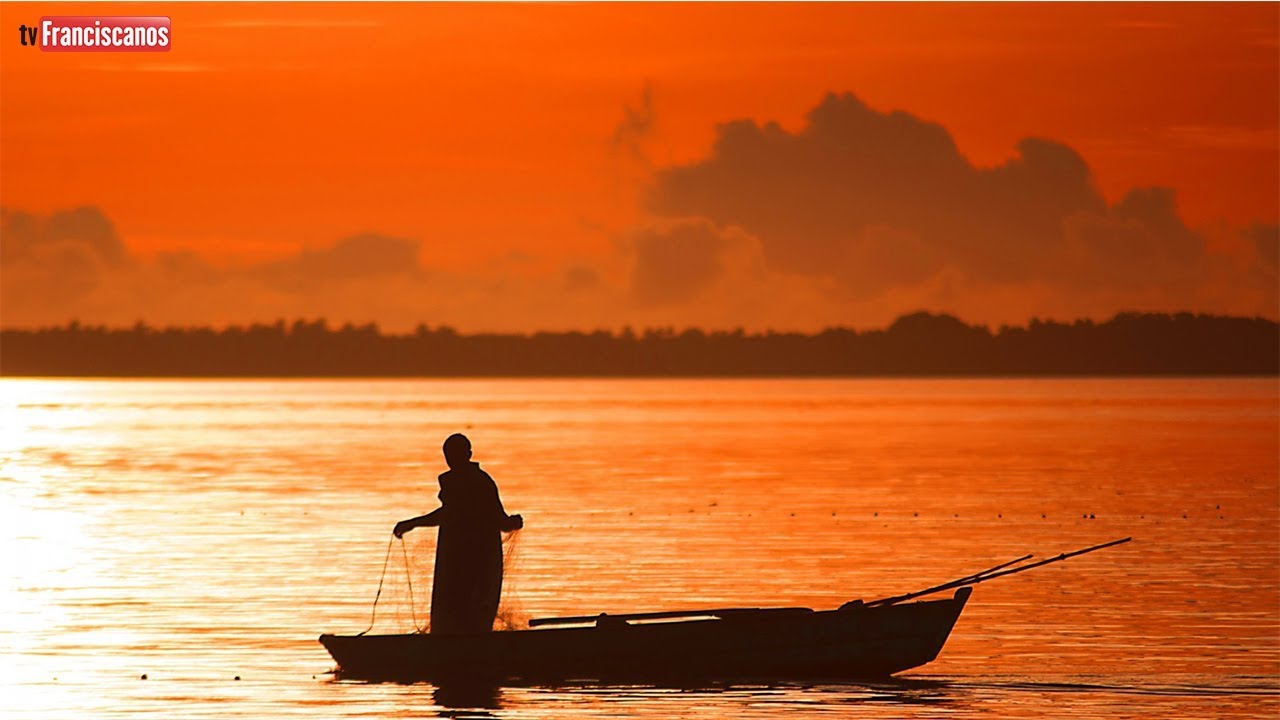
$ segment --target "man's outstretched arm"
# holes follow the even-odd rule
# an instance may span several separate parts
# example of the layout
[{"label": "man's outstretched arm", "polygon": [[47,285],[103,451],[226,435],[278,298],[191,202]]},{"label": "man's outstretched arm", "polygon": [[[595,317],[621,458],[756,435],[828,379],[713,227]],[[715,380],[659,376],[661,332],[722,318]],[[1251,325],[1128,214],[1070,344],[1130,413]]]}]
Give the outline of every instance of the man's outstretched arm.
[{"label": "man's outstretched arm", "polygon": [[440,525],[442,519],[444,508],[442,507],[425,515],[398,522],[393,529],[393,533],[397,538],[401,537],[404,533],[419,527],[428,527]]}]

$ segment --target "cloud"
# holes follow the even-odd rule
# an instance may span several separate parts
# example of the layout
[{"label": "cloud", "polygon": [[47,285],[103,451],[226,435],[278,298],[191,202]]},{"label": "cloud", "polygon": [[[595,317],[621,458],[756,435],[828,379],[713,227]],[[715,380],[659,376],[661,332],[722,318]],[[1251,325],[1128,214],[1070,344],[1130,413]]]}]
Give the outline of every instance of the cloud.
[{"label": "cloud", "polygon": [[371,232],[309,246],[285,258],[243,266],[218,266],[189,250],[140,256],[131,253],[103,212],[95,207],[40,215],[4,208],[0,248],[0,325],[18,327],[61,324],[73,319],[95,324],[126,325],[141,320],[158,325],[223,324],[273,321],[278,318],[324,317],[335,323],[377,322],[390,329],[408,330],[420,323],[447,324],[467,330],[523,330],[542,328],[612,327],[631,302],[620,278],[621,256],[599,262],[574,261],[549,267],[527,252],[515,252],[472,271],[449,270],[424,264],[422,241]]},{"label": "cloud", "polygon": [[1274,224],[1270,225],[1258,223],[1245,230],[1243,235],[1254,244],[1261,266],[1269,270],[1274,275],[1280,262],[1280,226]]},{"label": "cloud", "polygon": [[[908,288],[939,288],[961,282],[972,292],[1004,296],[1003,286],[1047,287],[1078,296],[1078,313],[1090,312],[1095,300],[1131,297],[1133,301],[1183,310],[1196,299],[1199,286],[1208,281],[1205,236],[1187,227],[1178,215],[1172,189],[1138,187],[1112,206],[1100,195],[1086,161],[1072,148],[1052,140],[1029,138],[1018,143],[1013,158],[991,168],[970,164],[944,127],[900,111],[880,112],[848,93],[829,95],[807,115],[806,125],[793,133],[774,123],[737,120],[720,125],[709,156],[696,163],[659,169],[645,197],[646,208],[657,218],[700,218],[719,228],[734,227],[759,239],[769,271],[832,280],[840,297],[865,302]],[[1277,294],[1275,287],[1243,289],[1238,306],[1256,307],[1259,292]],[[700,253],[694,256],[703,267],[715,264]]]},{"label": "cloud", "polygon": [[[1022,277],[1047,263],[1054,250],[1063,246],[1062,220],[1071,213],[1106,210],[1081,157],[1069,148],[1047,140],[1029,139],[1019,142],[1015,158],[990,170],[974,167],[962,156],[946,129],[902,112],[880,113],[847,94],[831,95],[809,113],[806,127],[794,134],[777,125],[738,120],[721,126],[710,157],[700,163],[661,170],[647,201],[650,209],[660,216],[704,217],[720,225],[736,225],[761,238],[771,268],[821,275],[867,252],[868,237],[910,238],[932,250],[935,269],[957,265],[974,274],[996,278]],[[920,267],[911,266],[908,275],[919,275]]]},{"label": "cloud", "polygon": [[[215,265],[194,251],[134,255],[103,210],[85,207],[42,215],[0,208],[0,325],[61,324],[75,317],[86,323],[224,324],[322,316],[334,323],[375,321],[394,331],[444,323],[468,331],[684,326],[812,331],[834,325],[881,328],[902,314],[922,309],[956,314],[971,323],[1022,323],[1032,316],[1105,318],[1121,310],[1215,312],[1277,316],[1280,233],[1273,221],[1243,229],[1187,227],[1170,188],[1134,188],[1113,204],[1100,195],[1084,157],[1061,142],[1032,138],[1020,141],[1007,161],[991,167],[974,166],[943,127],[904,112],[880,112],[848,94],[826,96],[795,131],[746,119],[721,124],[706,159],[684,165],[645,168],[643,211],[631,231],[611,232],[616,246],[588,255],[549,261],[530,246],[462,269],[442,267],[431,258],[432,240],[369,232],[339,239],[319,238],[288,257],[239,267]],[[636,153],[654,128],[652,97],[647,88],[637,108],[629,108],[614,134],[614,147]]]},{"label": "cloud", "polygon": [[652,88],[647,82],[642,90],[640,105],[634,108],[630,106],[623,106],[624,117],[615,128],[612,138],[612,143],[615,148],[627,151],[632,156],[643,159],[644,155],[642,145],[652,134],[655,126],[655,115],[652,98]]},{"label": "cloud", "polygon": [[827,268],[832,278],[838,281],[842,296],[855,299],[864,299],[877,296],[899,285],[921,282],[937,274],[945,262],[945,255],[938,249],[922,241],[917,234],[885,225],[876,225],[865,228],[851,240],[840,258]]},{"label": "cloud", "polygon": [[0,208],[0,319],[19,317],[28,312],[65,316],[75,312],[80,302],[102,284],[108,275],[128,268],[130,259],[111,222],[95,207],[81,207],[41,216],[7,208]]},{"label": "cloud", "polygon": [[0,258],[7,263],[18,261],[52,247],[72,245],[79,246],[87,254],[108,265],[120,265],[127,255],[125,247],[117,235],[114,226],[100,210],[88,206],[57,211],[45,217],[7,208],[0,209],[0,228],[4,229],[0,237]]},{"label": "cloud", "polygon": [[584,265],[572,265],[564,271],[563,285],[565,290],[571,292],[591,290],[598,287],[601,281],[600,274],[595,268]]},{"label": "cloud", "polygon": [[402,302],[427,275],[419,260],[420,242],[371,233],[345,238],[328,247],[307,248],[288,258],[246,267],[217,267],[192,251],[162,252],[147,260],[132,254],[116,233],[114,225],[98,207],[83,207],[40,215],[7,208],[0,210],[0,304],[5,325],[57,324],[76,317],[88,322],[130,323],[137,319],[174,323],[264,320],[278,316],[329,313],[336,317],[366,314],[372,297],[383,303],[378,312]]},{"label": "cloud", "polygon": [[275,287],[291,290],[310,290],[335,283],[406,274],[416,276],[420,274],[419,260],[420,242],[373,233],[365,233],[341,240],[331,247],[316,249],[303,249],[297,256],[264,265],[254,271]]},{"label": "cloud", "polygon": [[723,272],[722,251],[728,242],[712,224],[704,220],[693,220],[648,227],[636,233],[633,239],[635,258],[631,274],[631,289],[637,302],[644,306],[681,304],[694,299]]},{"label": "cloud", "polygon": [[[940,126],[901,112],[879,114],[850,95],[830,96],[809,114],[806,128],[792,134],[775,125],[741,121],[721,125],[711,157],[701,163],[661,170],[647,201],[650,209],[660,216],[704,217],[722,226],[735,225],[761,238],[771,268],[818,275],[880,253],[868,244],[892,238],[907,239],[926,250],[936,271],[958,263],[978,274],[999,278],[1020,276],[1046,260],[1048,248],[1030,241],[1058,231],[1065,213],[1104,208],[1081,158],[1068,148],[1043,140],[1022,141],[1017,158],[992,170],[975,169],[962,157],[949,134]],[[919,262],[901,266],[910,279],[921,274]]]},{"label": "cloud", "polygon": [[1141,288],[1156,285],[1188,294],[1204,273],[1206,251],[1204,238],[1186,227],[1177,214],[1172,191],[1160,188],[1132,190],[1115,206],[1102,213],[1081,213],[1065,218],[1065,235],[1070,246],[1070,262],[1059,269],[1058,281],[1079,287],[1102,286]]}]

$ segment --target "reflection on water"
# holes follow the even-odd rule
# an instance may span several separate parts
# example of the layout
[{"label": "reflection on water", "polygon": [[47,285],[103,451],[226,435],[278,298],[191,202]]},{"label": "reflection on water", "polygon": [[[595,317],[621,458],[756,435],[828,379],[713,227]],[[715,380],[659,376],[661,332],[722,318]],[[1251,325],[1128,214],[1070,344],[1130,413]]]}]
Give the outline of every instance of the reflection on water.
[{"label": "reflection on water", "polygon": [[[5,713],[24,718],[120,715],[168,717],[762,717],[1043,716],[1049,702],[1056,717],[1259,717],[1280,712],[1280,414],[1275,380],[761,381],[4,381],[0,381],[0,684]],[[435,506],[440,440],[457,429],[469,432],[508,509],[526,517],[518,563],[507,580],[517,612],[538,616],[743,605],[828,607],[917,589],[1031,552],[1041,557],[1131,534],[1133,543],[978,587],[939,660],[890,684],[728,684],[694,688],[593,686],[458,688],[335,681],[317,635],[365,629],[393,522]],[[393,586],[380,605],[378,623],[411,624],[412,614]],[[419,540],[409,562],[430,565],[431,543]]]},{"label": "reflection on water", "polygon": [[1182,717],[1236,715],[1248,717],[1277,706],[1278,691],[1273,677],[1221,686],[1159,685],[1133,678],[1137,684],[1104,684],[1041,682],[1011,678],[978,681],[950,678],[914,677],[875,682],[848,682],[732,683],[692,686],[566,684],[554,686],[436,687],[427,684],[404,686],[410,697],[429,696],[435,707],[423,710],[422,715],[453,718],[544,717],[548,711],[555,717],[762,717],[854,714],[858,717],[887,718],[907,716],[996,715],[1002,717],[1044,717],[1046,703],[1052,703],[1054,717]]},{"label": "reflection on water", "polygon": [[455,684],[436,686],[433,693],[433,702],[443,710],[439,714],[443,717],[460,718],[495,717],[488,711],[503,708],[501,687],[484,684]]}]

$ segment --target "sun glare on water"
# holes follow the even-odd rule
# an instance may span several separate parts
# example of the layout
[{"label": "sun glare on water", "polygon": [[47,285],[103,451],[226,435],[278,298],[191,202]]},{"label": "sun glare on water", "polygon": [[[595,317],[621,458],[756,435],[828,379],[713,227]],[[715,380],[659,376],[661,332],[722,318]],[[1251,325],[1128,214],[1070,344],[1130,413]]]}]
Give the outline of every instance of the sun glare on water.
[{"label": "sun glare on water", "polygon": [[[79,627],[74,609],[81,596],[104,584],[100,565],[84,561],[92,552],[90,532],[101,520],[102,512],[83,502],[76,491],[81,483],[78,470],[57,459],[67,457],[63,449],[86,442],[85,432],[67,432],[103,422],[89,409],[59,407],[72,391],[72,383],[41,380],[1,380],[0,385],[0,495],[0,558],[0,656],[0,692],[7,710],[19,717],[42,708],[62,707],[63,691],[75,669],[61,649],[48,643],[62,632]],[[103,638],[104,645],[117,644],[122,638]]]}]

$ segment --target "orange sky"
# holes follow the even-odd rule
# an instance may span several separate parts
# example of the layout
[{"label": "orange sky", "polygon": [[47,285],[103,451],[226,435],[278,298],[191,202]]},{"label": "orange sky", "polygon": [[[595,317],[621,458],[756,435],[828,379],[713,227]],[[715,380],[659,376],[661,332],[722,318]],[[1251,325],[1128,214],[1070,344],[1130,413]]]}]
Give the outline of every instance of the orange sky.
[{"label": "orange sky", "polygon": [[[1215,243],[1241,227],[1277,224],[1280,207],[1280,5],[1116,4],[1058,5],[726,5],[29,4],[5,2],[0,11],[7,38],[0,43],[0,198],[7,209],[40,216],[81,205],[97,208],[138,263],[152,262],[159,251],[187,251],[215,267],[242,267],[286,259],[364,232],[417,241],[422,268],[485,278],[557,272],[564,264],[608,264],[651,212],[642,199],[656,172],[708,158],[720,123],[744,118],[798,132],[827,92],[850,92],[879,113],[900,110],[945,128],[968,161],[982,168],[1009,162],[1022,137],[1051,138],[1082,155],[1103,198],[1117,204],[1132,187],[1174,187],[1180,219]],[[174,47],[170,53],[46,53],[18,44],[16,27],[52,15],[168,14],[172,19]],[[947,307],[951,294],[911,295],[829,314],[871,323],[922,303],[973,315],[1023,296],[1010,285],[983,292],[984,301]],[[266,319],[312,306],[263,294],[262,304],[226,313],[191,311],[194,322]],[[110,320],[148,312],[112,295],[55,311]],[[1186,296],[1188,309],[1266,311],[1271,298],[1219,302],[1207,291]],[[610,316],[529,313],[515,326],[609,325]],[[52,314],[27,312],[37,296],[9,294],[1,311],[6,324],[53,320]],[[731,310],[706,315],[673,309],[662,315],[620,313],[619,320],[733,321]],[[652,126],[618,137],[627,109],[643,114],[648,93]],[[625,259],[599,273],[606,284],[626,281]],[[1080,307],[1076,314],[1107,313],[1101,300]],[[352,317],[384,318],[374,304]],[[1049,303],[1043,311],[1071,313],[1073,307]],[[439,318],[466,325],[442,310]]]}]

